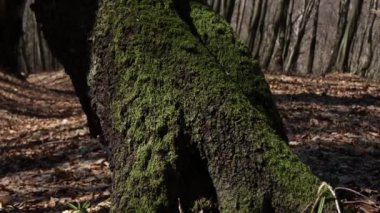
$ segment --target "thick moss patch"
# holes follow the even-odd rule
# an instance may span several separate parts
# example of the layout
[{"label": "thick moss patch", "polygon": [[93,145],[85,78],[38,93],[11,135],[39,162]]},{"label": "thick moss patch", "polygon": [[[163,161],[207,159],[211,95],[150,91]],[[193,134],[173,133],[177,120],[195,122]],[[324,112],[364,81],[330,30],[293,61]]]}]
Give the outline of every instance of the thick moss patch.
[{"label": "thick moss patch", "polygon": [[[114,212],[129,210],[139,212],[172,211],[178,209],[178,198],[186,211],[206,204],[225,212],[257,212],[272,208],[279,212],[299,211],[311,200],[318,181],[310,172],[289,150],[284,141],[283,129],[263,75],[251,58],[248,52],[235,38],[229,26],[219,17],[206,8],[197,4],[192,5],[192,24],[189,19],[180,18],[175,6],[171,0],[147,0],[111,1],[104,0],[101,4],[97,26],[95,30],[94,66],[91,75],[91,83],[104,82],[104,75],[107,79],[109,90],[98,93],[110,97],[105,108],[109,110],[108,115],[112,115],[111,126],[113,131],[122,136],[122,141],[113,144],[114,184]],[[187,163],[183,156],[190,156],[196,166]],[[187,176],[202,177],[200,181],[193,181]],[[187,185],[194,189],[195,194]]]}]

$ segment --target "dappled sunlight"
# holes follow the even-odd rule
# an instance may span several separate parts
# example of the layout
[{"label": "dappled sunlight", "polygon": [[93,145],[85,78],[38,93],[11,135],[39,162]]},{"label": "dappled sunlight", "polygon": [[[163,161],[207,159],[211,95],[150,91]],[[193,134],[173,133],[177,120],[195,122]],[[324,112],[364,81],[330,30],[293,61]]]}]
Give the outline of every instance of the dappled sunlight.
[{"label": "dappled sunlight", "polygon": [[312,168],[313,172],[321,178],[337,186],[353,187],[359,190],[380,190],[380,183],[378,178],[380,174],[380,84],[376,81],[371,81],[349,74],[340,74],[334,73],[325,77],[299,76],[290,76],[279,74],[267,74],[266,78],[270,83],[272,91],[287,130],[291,146],[303,161]]},{"label": "dappled sunlight", "polygon": [[[68,209],[67,204],[69,202],[89,200],[94,208],[109,198],[110,194],[111,174],[106,155],[99,145],[98,141],[90,137],[85,116],[71,85],[71,81],[63,71],[33,74],[25,81],[21,81],[7,75],[0,73],[0,97],[1,101],[0,112],[0,191],[10,197],[7,209],[14,211],[53,211]],[[108,208],[104,206],[100,208]]]}]

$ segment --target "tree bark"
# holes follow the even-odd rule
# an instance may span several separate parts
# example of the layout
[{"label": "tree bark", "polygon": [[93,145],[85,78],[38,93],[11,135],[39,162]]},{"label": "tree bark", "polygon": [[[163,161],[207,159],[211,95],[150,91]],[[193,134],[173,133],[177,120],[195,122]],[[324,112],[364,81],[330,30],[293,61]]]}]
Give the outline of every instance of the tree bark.
[{"label": "tree bark", "polygon": [[319,17],[319,12],[320,0],[316,0],[314,13],[315,12],[313,19],[312,29],[311,36],[310,47],[309,58],[307,64],[307,73],[311,74],[313,73],[313,69],[315,54],[317,42],[318,21]]},{"label": "tree bark", "polygon": [[346,27],[345,26],[343,37],[340,43],[339,49],[338,51],[338,55],[334,66],[333,69],[340,71],[347,71],[348,67],[347,60],[348,62],[349,52],[351,48],[352,42],[352,41],[356,31],[359,18],[363,1],[364,0],[351,0],[351,6],[352,10],[349,12]]},{"label": "tree bark", "polygon": [[[185,211],[208,210],[226,212],[301,212],[314,198],[319,181],[295,156],[286,145],[281,122],[272,100],[268,86],[256,63],[252,62],[250,52],[236,40],[233,32],[223,20],[205,7],[195,3],[191,4],[191,18],[176,7],[172,0],[136,0],[120,1],[102,0],[100,6],[94,34],[92,66],[89,76],[91,95],[97,112],[100,117],[104,134],[110,141],[114,176],[112,212],[177,212],[179,207]],[[183,5],[189,2],[181,1]]]},{"label": "tree bark", "polygon": [[314,7],[317,1],[318,0],[304,0],[304,6],[299,18],[298,24],[296,29],[294,30],[297,32],[295,42],[293,47],[290,52],[288,60],[285,67],[285,71],[290,72],[290,70],[294,70],[294,67],[297,60],[298,59],[301,46],[301,43],[305,35],[306,27],[309,20]]}]

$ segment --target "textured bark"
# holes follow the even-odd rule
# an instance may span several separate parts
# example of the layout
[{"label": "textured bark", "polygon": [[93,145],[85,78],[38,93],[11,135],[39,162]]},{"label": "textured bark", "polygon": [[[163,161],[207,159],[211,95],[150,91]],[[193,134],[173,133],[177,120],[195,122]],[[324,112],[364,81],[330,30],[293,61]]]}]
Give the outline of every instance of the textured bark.
[{"label": "textured bark", "polygon": [[297,20],[298,23],[295,29],[296,33],[295,40],[293,47],[292,47],[285,67],[285,71],[289,72],[291,69],[293,70],[300,53],[301,43],[305,35],[306,28],[307,24],[308,23],[313,10],[317,4],[319,2],[316,0],[304,0],[304,4],[303,9],[299,17],[299,20]]},{"label": "textured bark", "polygon": [[207,0],[207,2],[213,9],[213,10],[218,12],[229,21],[231,20],[234,6],[235,2],[235,0]]},{"label": "textured bark", "polygon": [[114,177],[112,211],[117,212],[177,212],[179,204],[184,211],[209,210],[227,212],[300,212],[313,200],[319,180],[292,153],[283,139],[282,125],[272,100],[268,86],[256,63],[252,62],[250,52],[237,41],[231,28],[213,12],[195,3],[191,5],[191,19],[188,12],[177,8],[189,8],[189,6],[179,7],[170,0],[135,0],[121,1],[103,0],[100,5],[94,35],[92,66],[89,76],[92,97],[106,137],[110,139]]},{"label": "textured bark", "polygon": [[[248,45],[253,53],[254,57],[258,59],[263,68],[271,70],[287,70],[291,72],[320,74],[333,71],[340,71],[351,72],[373,78],[380,78],[380,61],[375,59],[380,57],[380,20],[373,11],[378,9],[378,0],[372,0],[367,1],[359,0],[282,0],[274,1],[252,0],[235,0],[234,8],[229,8],[232,12],[231,25],[242,41]],[[313,1],[314,5],[311,11],[304,8]],[[282,7],[285,11],[285,17],[278,19]],[[212,5],[218,5],[223,0],[213,0]],[[258,5],[262,5],[261,10],[257,10]],[[213,8],[220,12],[219,7]],[[282,50],[282,59],[280,53]]]},{"label": "textured bark", "polygon": [[347,18],[347,23],[345,27],[343,37],[341,41],[340,42],[337,59],[336,59],[334,68],[333,69],[341,71],[347,71],[348,67],[348,63],[349,52],[351,49],[352,42],[356,31],[361,9],[363,2],[363,0],[351,0],[351,8],[352,8],[349,12]]}]

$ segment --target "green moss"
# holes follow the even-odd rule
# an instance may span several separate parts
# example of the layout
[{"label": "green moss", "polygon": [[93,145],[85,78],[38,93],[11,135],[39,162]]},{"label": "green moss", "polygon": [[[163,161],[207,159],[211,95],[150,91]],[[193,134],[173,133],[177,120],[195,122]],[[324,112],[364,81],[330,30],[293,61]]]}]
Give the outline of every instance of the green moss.
[{"label": "green moss", "polygon": [[[264,196],[270,196],[270,205],[276,205],[275,209],[290,210],[300,210],[310,198],[318,180],[297,159],[279,137],[282,127],[265,80],[256,63],[252,62],[249,52],[237,41],[230,27],[219,17],[204,7],[197,4],[192,5],[192,16],[200,37],[191,33],[189,26],[178,17],[171,0],[158,1],[150,0],[108,1],[104,0],[99,13],[98,24],[95,30],[95,40],[101,40],[95,48],[100,49],[96,59],[112,81],[112,99],[110,103],[113,129],[125,137],[121,144],[115,144],[113,159],[115,166],[114,189],[117,194],[113,211],[118,212],[129,210],[139,212],[169,211],[173,206],[177,208],[177,200],[181,193],[179,183],[173,183],[168,180],[176,180],[180,176],[178,151],[185,141],[183,137],[184,130],[191,136],[190,143],[199,149],[201,157],[205,161],[217,194],[219,209],[224,212],[254,212],[263,210],[263,203],[267,202]],[[101,54],[111,55],[107,61],[101,61],[108,57]],[[193,206],[200,203],[192,199]]]},{"label": "green moss", "polygon": [[277,132],[283,139],[287,140],[285,132],[283,130],[282,122],[275,105],[272,99],[270,90],[264,76],[261,72],[257,62],[253,60],[248,48],[235,38],[237,37],[228,23],[224,21],[223,17],[215,14],[212,10],[205,6],[193,1],[191,14],[200,37],[209,51],[215,58],[231,80],[234,80],[236,84],[240,87],[241,91],[260,112],[256,114],[262,114],[270,118],[268,122]]},{"label": "green moss", "polygon": [[199,198],[201,199],[196,200],[192,209],[190,210],[193,212],[202,212],[207,211],[205,212],[212,211],[214,207],[212,206],[214,205],[210,199],[203,198]]},{"label": "green moss", "polygon": [[273,206],[275,206],[279,209],[287,209],[288,206],[292,206],[297,207],[298,211],[302,211],[311,202],[317,193],[317,189],[321,181],[313,175],[308,167],[305,166],[291,151],[288,146],[282,143],[279,137],[272,132],[266,125],[261,125],[261,127],[257,127],[257,137],[265,148],[264,157],[264,161],[266,162],[266,166],[269,171],[272,181],[273,192],[271,200]]}]

